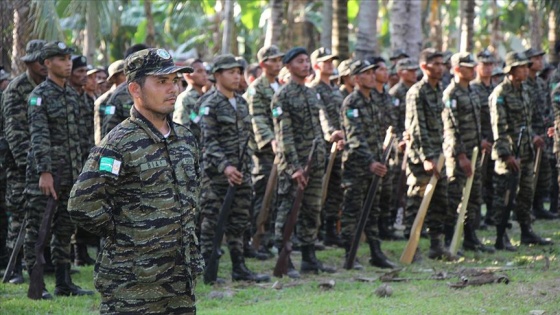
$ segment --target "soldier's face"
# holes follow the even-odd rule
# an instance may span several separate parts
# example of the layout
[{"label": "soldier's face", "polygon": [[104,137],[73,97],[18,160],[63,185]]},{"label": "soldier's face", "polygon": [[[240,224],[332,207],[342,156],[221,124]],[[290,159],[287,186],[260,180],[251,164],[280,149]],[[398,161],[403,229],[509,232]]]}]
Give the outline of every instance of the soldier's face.
[{"label": "soldier's face", "polygon": [[415,83],[417,80],[416,70],[401,70],[400,72],[399,70],[399,75],[402,80],[407,83]]},{"label": "soldier's face", "polygon": [[297,78],[301,80],[305,80],[305,79],[310,73],[310,61],[309,57],[305,54],[300,54],[290,61],[290,63],[286,65],[287,68],[292,76]]},{"label": "soldier's face", "polygon": [[458,68],[459,70],[458,76],[459,75],[461,79],[469,81],[473,80],[475,76],[474,73],[475,75],[474,67],[470,67],[462,66]]},{"label": "soldier's face", "polygon": [[436,57],[431,60],[421,65],[426,75],[431,79],[435,79],[439,80],[442,78],[444,70],[446,67],[444,63],[443,62],[443,58],[441,57]]},{"label": "soldier's face", "polygon": [[208,79],[208,76],[205,68],[202,63],[198,62],[191,65],[194,71],[194,72],[189,74],[185,74],[185,77],[188,83],[198,87],[201,88],[205,85]]},{"label": "soldier's face", "polygon": [[376,65],[379,66],[374,70],[375,72],[375,77],[377,82],[384,84],[388,82],[389,77],[388,70],[384,62],[380,62]]},{"label": "soldier's face", "polygon": [[41,64],[37,61],[31,63],[27,63],[27,66],[29,70],[31,73],[40,77],[44,78],[47,76],[48,72],[47,68],[46,66]]},{"label": "soldier's face", "polygon": [[95,92],[97,88],[97,81],[96,74],[92,74],[86,77],[86,83],[84,86],[85,90],[86,90],[89,92]]},{"label": "soldier's face", "polygon": [[494,68],[494,64],[492,63],[478,63],[476,67],[476,71],[479,76],[485,78],[490,77]]},{"label": "soldier's face", "polygon": [[218,84],[222,87],[229,91],[235,91],[239,89],[241,78],[242,76],[240,68],[234,68],[230,69],[226,69],[215,73],[214,75]]},{"label": "soldier's face", "polygon": [[355,76],[356,78],[356,82],[359,86],[364,88],[371,89],[375,88],[376,84],[376,76],[375,71],[374,69],[370,69],[366,71],[359,74]]},{"label": "soldier's face", "polygon": [[321,62],[319,62],[315,65],[315,69],[317,69],[323,74],[327,75],[331,75],[335,72],[334,71],[333,59],[329,59]]},{"label": "soldier's face", "polygon": [[172,74],[157,76],[147,76],[144,85],[142,86],[134,82],[129,85],[129,90],[134,99],[135,104],[145,111],[153,113],[157,115],[166,115],[173,112],[176,99],[179,92],[179,87],[180,79],[175,72],[174,74]]},{"label": "soldier's face", "polygon": [[531,67],[530,69],[534,71],[541,71],[543,68],[543,56],[533,56],[535,57],[531,57],[530,60],[532,63]]},{"label": "soldier's face", "polygon": [[354,75],[348,75],[343,78],[343,82],[345,86],[352,88],[354,88],[356,79]]},{"label": "soldier's face", "polygon": [[514,81],[524,81],[528,78],[529,70],[527,65],[521,65],[523,66],[519,66],[513,67],[510,73],[513,78]]},{"label": "soldier's face", "polygon": [[70,55],[57,55],[59,56],[54,56],[48,59],[46,59],[44,63],[48,70],[51,74],[57,77],[66,79],[70,77],[72,69],[72,61]]},{"label": "soldier's face", "polygon": [[282,67],[282,59],[281,57],[277,57],[275,58],[270,58],[260,64],[261,67],[268,75],[276,77],[278,76],[280,71]]},{"label": "soldier's face", "polygon": [[72,85],[77,86],[85,86],[87,82],[88,77],[87,74],[87,67],[83,66],[85,67],[80,67],[73,70],[72,69],[70,80]]}]

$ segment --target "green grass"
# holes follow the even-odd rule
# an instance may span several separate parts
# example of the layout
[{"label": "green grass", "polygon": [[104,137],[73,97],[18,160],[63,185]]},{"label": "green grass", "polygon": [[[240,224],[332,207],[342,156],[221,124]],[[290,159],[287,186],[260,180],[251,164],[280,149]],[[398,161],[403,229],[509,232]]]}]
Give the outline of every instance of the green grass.
[{"label": "green grass", "polygon": [[[558,263],[558,253],[560,249],[560,221],[537,221],[533,227],[540,235],[552,238],[556,244],[548,247],[521,246],[517,253],[476,254],[468,251],[462,261],[453,263],[437,262],[425,258],[421,263],[407,266],[400,272],[399,277],[409,279],[405,282],[393,282],[389,284],[394,290],[392,297],[378,298],[373,291],[381,284],[380,280],[369,282],[358,282],[357,277],[376,278],[386,272],[368,265],[361,271],[347,271],[342,269],[343,253],[342,249],[330,249],[317,254],[326,263],[337,266],[340,270],[335,274],[322,274],[315,276],[305,276],[297,281],[273,278],[271,282],[266,284],[228,283],[223,286],[207,286],[200,281],[196,291],[198,313],[203,314],[413,314],[527,314],[532,310],[542,310],[549,314],[560,314],[560,267]],[[92,297],[56,298],[51,301],[33,301],[26,298],[27,284],[17,286],[0,283],[0,314],[89,314],[97,312],[100,299],[99,293]],[[508,276],[510,284],[492,284],[455,289],[447,285],[460,281],[456,275],[462,268],[489,268],[504,269],[499,272]],[[74,282],[84,288],[93,289],[92,276],[92,267],[81,267],[81,274],[73,276]],[[390,258],[397,262],[405,245],[404,241],[383,243],[383,249]],[[265,261],[247,260],[250,269],[271,274],[275,261]],[[229,280],[231,264],[227,255],[221,259],[220,276]],[[493,229],[487,231],[478,231],[479,237],[489,244],[493,242],[495,233]],[[317,286],[321,281],[335,280],[334,289],[325,291]],[[360,261],[367,265],[368,246],[361,246],[359,253]],[[449,278],[444,280],[430,280],[430,276],[437,272],[446,272]],[[514,229],[509,233],[514,243],[519,241],[520,231],[515,223]],[[54,276],[48,275],[45,281],[50,292],[54,291]],[[212,290],[225,293],[224,298],[210,298]],[[428,240],[421,240],[421,249],[426,257]],[[282,289],[271,288],[275,280],[284,285]],[[301,256],[294,252],[293,257],[297,267]]]}]

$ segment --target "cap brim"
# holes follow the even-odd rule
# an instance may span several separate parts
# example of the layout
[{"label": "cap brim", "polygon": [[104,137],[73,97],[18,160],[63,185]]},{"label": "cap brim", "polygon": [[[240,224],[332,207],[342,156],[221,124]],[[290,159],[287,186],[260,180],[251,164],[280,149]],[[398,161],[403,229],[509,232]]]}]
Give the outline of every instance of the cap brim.
[{"label": "cap brim", "polygon": [[166,67],[158,70],[147,73],[145,74],[148,75],[164,75],[176,73],[193,73],[194,71],[195,70],[191,67],[187,66],[169,66],[171,67]]},{"label": "cap brim", "polygon": [[89,75],[94,74],[102,71],[99,69],[94,69],[87,71],[87,73],[88,77]]},{"label": "cap brim", "polygon": [[463,62],[459,63],[459,66],[470,67],[474,67],[478,64],[476,63],[472,63]]},{"label": "cap brim", "polygon": [[398,55],[392,56],[388,59],[391,61],[402,58],[410,58],[410,56],[406,54],[400,54]]},{"label": "cap brim", "polygon": [[285,53],[283,53],[279,54],[270,56],[268,56],[261,61],[262,62],[266,61],[270,59],[279,58],[280,56],[280,58],[285,56]]},{"label": "cap brim", "polygon": [[22,61],[25,62],[34,62],[39,60],[40,58],[40,53],[34,53],[36,54],[25,55],[19,59]]},{"label": "cap brim", "polygon": [[379,66],[375,64],[374,65],[370,65],[366,67],[362,68],[357,71],[353,72],[354,75],[360,74],[368,70],[377,68]]},{"label": "cap brim", "polygon": [[123,70],[118,71],[107,77],[107,81],[111,80],[112,78],[116,76],[120,73],[123,73],[124,72],[124,68]]},{"label": "cap brim", "polygon": [[244,67],[239,63],[230,63],[228,64],[220,65],[220,66],[213,69],[213,73],[220,70],[226,70],[236,68],[244,69]]},{"label": "cap brim", "polygon": [[320,62],[329,60],[334,59],[338,60],[339,58],[339,56],[335,55],[328,55],[326,56],[324,56],[316,59],[318,60],[315,62]]}]

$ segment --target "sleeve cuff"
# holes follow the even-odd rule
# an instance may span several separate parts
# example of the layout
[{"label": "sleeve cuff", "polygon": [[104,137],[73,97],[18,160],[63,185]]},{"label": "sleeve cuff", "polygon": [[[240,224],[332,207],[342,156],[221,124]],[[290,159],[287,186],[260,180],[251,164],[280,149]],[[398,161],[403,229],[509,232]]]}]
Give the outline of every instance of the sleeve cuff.
[{"label": "sleeve cuff", "polygon": [[228,160],[225,160],[223,161],[219,164],[217,168],[218,170],[218,172],[223,173],[226,168],[231,165]]}]

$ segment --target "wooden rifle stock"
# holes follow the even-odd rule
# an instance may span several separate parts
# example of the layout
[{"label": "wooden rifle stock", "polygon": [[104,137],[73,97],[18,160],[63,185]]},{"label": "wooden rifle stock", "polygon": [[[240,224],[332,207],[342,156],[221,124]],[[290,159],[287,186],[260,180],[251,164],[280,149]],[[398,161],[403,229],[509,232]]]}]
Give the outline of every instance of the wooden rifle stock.
[{"label": "wooden rifle stock", "polygon": [[338,143],[334,142],[331,147],[330,156],[329,155],[329,160],[325,174],[323,178],[322,185],[322,186],[321,209],[323,209],[326,201],[330,177],[336,157],[337,153],[337,144]]},{"label": "wooden rifle stock", "polygon": [[268,180],[260,211],[257,218],[256,227],[256,231],[252,238],[252,247],[258,251],[259,249],[262,237],[265,233],[265,226],[267,222],[269,217],[271,201],[277,186],[278,174],[277,165],[278,164],[274,163],[271,170]]}]

